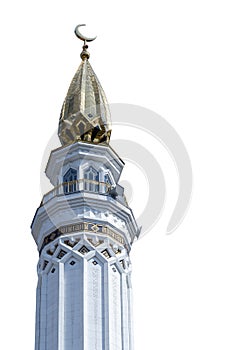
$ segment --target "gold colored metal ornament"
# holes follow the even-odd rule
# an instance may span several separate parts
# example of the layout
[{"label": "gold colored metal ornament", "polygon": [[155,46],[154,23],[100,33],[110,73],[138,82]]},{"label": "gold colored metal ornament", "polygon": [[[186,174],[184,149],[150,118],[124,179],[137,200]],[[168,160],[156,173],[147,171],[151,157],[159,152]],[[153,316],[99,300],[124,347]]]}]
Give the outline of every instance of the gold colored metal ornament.
[{"label": "gold colored metal ornament", "polygon": [[79,28],[79,27],[84,26],[86,26],[86,24],[80,24],[76,26],[75,31],[74,31],[76,35],[80,40],[84,41],[84,43],[86,42],[90,42],[96,39],[97,36],[90,38],[85,36],[80,33]]},{"label": "gold colored metal ornament", "polygon": [[108,103],[103,89],[88,60],[90,55],[87,51],[87,47],[86,42],[94,41],[96,37],[90,38],[82,35],[79,31],[79,27],[84,24],[76,26],[75,33],[78,38],[84,42],[83,50],[81,54],[82,61],[70,85],[67,95],[63,104],[60,117],[58,134],[62,144],[64,146],[80,141],[83,141],[93,143],[109,143],[111,134],[111,118]]},{"label": "gold colored metal ornament", "polygon": [[86,42],[90,42],[96,39],[96,36],[91,38],[85,36],[80,33],[79,28],[79,27],[83,26],[87,26],[84,24],[81,24],[77,25],[74,32],[75,32],[75,34],[80,40],[84,41],[83,50],[80,55],[80,58],[81,56],[82,60],[89,59],[90,55],[88,51],[87,52],[88,45],[86,45]]},{"label": "gold colored metal ornament", "polygon": [[94,232],[98,232],[99,230],[99,228],[97,224],[93,224],[93,226],[91,226],[91,228]]}]

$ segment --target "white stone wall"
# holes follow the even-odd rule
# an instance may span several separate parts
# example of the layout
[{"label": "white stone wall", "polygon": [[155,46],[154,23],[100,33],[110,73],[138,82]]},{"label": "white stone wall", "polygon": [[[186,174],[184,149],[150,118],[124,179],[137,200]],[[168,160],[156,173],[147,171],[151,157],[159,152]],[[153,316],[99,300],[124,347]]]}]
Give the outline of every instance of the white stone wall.
[{"label": "white stone wall", "polygon": [[[36,343],[35,350],[133,350],[132,333],[132,309],[131,300],[132,290],[130,281],[131,269],[129,254],[132,244],[139,234],[139,230],[133,214],[124,197],[123,189],[117,184],[124,164],[111,147],[106,145],[92,145],[81,141],[72,145],[52,151],[46,169],[46,173],[55,188],[43,198],[42,202],[35,215],[32,225],[32,233],[41,254],[38,265],[38,277],[36,323]],[[77,179],[81,185],[85,174],[85,169],[91,166],[98,172],[99,180],[98,191],[80,187],[72,193],[63,193],[63,177],[70,168],[77,170]],[[109,177],[111,186],[117,188],[117,196],[107,191],[104,182],[106,173]]]},{"label": "white stone wall", "polygon": [[[83,259],[77,259],[72,256],[70,259],[68,259],[64,265],[64,278],[63,282],[64,286],[64,349],[68,349],[72,350],[77,349],[83,349],[83,298],[84,300],[83,291]],[[71,265],[72,262],[75,265]]]},{"label": "white stone wall", "polygon": [[104,327],[105,323],[104,316],[104,286],[103,282],[104,276],[104,263],[98,259],[94,258],[89,260],[85,262],[85,272],[86,276],[85,281],[86,282],[84,287],[86,292],[85,295],[85,307],[86,315],[85,313],[86,323],[86,339],[87,349],[103,349],[104,333]]},{"label": "white stone wall", "polygon": [[[74,241],[73,247],[67,245],[67,237],[60,238],[43,248],[38,267],[37,309],[36,324],[36,350],[132,350],[131,343],[131,323],[129,313],[131,309],[130,291],[131,287],[128,281],[132,272],[127,250],[122,246],[117,246],[115,242],[109,238],[99,239],[94,235],[78,234],[73,237],[69,236],[70,242]],[[83,246],[86,250],[84,253]]]},{"label": "white stone wall", "polygon": [[110,350],[117,350],[122,348],[122,329],[121,324],[122,322],[121,317],[122,317],[121,313],[122,309],[121,300],[121,278],[120,273],[114,265],[109,268],[109,321],[110,319],[109,326],[109,334]]}]

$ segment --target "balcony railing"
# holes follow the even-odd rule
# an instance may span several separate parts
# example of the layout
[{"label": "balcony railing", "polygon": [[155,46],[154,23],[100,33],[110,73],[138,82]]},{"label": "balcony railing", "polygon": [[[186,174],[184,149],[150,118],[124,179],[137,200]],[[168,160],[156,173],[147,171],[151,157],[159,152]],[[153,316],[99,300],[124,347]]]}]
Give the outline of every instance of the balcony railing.
[{"label": "balcony railing", "polygon": [[102,194],[106,194],[110,191],[111,187],[110,183],[101,182],[93,180],[85,179],[78,179],[80,180],[75,180],[67,182],[65,182],[59,185],[53,189],[43,196],[42,203],[43,205],[47,202],[52,198],[56,196],[63,195],[67,195],[78,192],[84,191],[97,193]]}]

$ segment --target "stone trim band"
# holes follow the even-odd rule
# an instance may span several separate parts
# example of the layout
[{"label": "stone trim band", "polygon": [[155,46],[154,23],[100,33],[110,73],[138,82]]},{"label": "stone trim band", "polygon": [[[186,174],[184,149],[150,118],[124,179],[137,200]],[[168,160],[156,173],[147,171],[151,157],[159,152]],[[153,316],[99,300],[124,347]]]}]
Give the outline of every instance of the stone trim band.
[{"label": "stone trim band", "polygon": [[123,237],[118,233],[117,233],[107,226],[102,225],[93,223],[84,222],[82,223],[78,223],[70,225],[63,226],[56,230],[51,233],[45,237],[41,248],[39,252],[41,253],[43,249],[46,245],[50,243],[60,236],[67,235],[74,232],[88,232],[92,233],[105,235],[110,237],[119,243],[123,245],[125,244],[125,241]]}]

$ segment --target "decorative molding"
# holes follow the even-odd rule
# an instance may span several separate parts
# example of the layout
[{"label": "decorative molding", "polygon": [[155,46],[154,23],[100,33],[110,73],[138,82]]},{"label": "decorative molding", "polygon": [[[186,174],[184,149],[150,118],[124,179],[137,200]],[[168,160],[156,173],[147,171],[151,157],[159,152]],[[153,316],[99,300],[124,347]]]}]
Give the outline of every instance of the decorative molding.
[{"label": "decorative molding", "polygon": [[44,239],[40,252],[40,254],[45,246],[53,241],[57,238],[63,235],[68,235],[75,232],[88,232],[103,235],[110,237],[122,245],[125,245],[125,241],[123,237],[123,236],[118,233],[117,233],[107,226],[85,222],[81,223],[63,226],[51,233],[47,236]]}]

